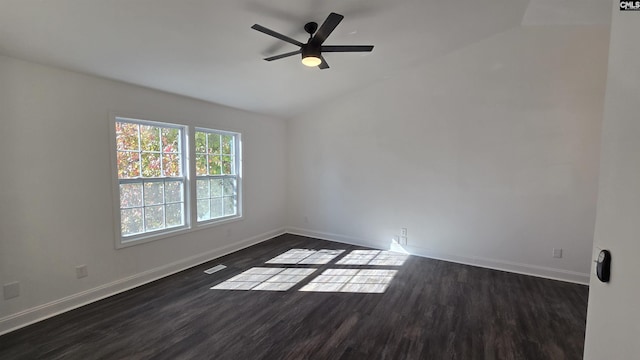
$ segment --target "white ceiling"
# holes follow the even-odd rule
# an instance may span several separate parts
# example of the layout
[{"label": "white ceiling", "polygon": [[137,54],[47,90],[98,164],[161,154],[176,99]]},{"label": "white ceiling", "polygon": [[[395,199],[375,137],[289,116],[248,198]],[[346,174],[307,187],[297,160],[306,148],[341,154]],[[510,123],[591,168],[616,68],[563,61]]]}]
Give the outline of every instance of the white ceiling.
[{"label": "white ceiling", "polygon": [[[0,54],[88,73],[243,109],[287,118],[319,106],[346,93],[393,76],[401,70],[428,62],[488,37],[522,24],[526,13],[526,25],[551,25],[600,23],[609,21],[611,3],[604,0],[345,0],[0,0]],[[331,11],[343,14],[345,18],[325,44],[376,45],[372,53],[324,54],[331,69],[305,68],[296,56],[272,62],[262,61],[263,57],[296,50],[293,46],[251,29],[254,22],[304,42],[307,37],[302,28],[307,21],[322,22]]]}]

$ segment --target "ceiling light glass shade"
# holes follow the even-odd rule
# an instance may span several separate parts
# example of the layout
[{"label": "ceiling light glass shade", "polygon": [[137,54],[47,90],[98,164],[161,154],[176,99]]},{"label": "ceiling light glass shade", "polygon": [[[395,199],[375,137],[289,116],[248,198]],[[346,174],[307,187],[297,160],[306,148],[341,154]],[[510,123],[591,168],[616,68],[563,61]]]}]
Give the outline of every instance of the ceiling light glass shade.
[{"label": "ceiling light glass shade", "polygon": [[310,67],[314,67],[320,65],[322,61],[319,57],[313,55],[309,55],[307,56],[302,58],[302,63],[306,66]]},{"label": "ceiling light glass shade", "polygon": [[312,67],[319,66],[322,62],[321,55],[320,46],[314,43],[310,43],[302,47],[302,62],[305,66]]}]

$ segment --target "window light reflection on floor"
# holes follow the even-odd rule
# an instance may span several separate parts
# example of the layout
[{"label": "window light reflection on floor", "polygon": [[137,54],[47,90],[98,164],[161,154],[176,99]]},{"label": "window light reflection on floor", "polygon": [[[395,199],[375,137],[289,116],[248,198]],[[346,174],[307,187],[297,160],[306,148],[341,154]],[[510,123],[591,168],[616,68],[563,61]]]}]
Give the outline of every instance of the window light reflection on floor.
[{"label": "window light reflection on floor", "polygon": [[337,262],[338,265],[367,265],[390,266],[402,266],[408,257],[408,254],[406,254],[388,251],[372,250],[353,250],[348,254]]},{"label": "window light reflection on floor", "polygon": [[320,250],[302,249],[292,249],[266,262],[268,264],[295,264],[318,265],[327,264],[346,250],[332,250],[324,249]]},{"label": "window light reflection on floor", "polygon": [[[314,292],[384,293],[398,270],[376,269],[364,269],[332,268],[326,270],[299,289],[299,291]],[[318,268],[292,267],[254,267],[246,271],[212,287],[215,290],[249,290],[286,291],[292,288],[316,271]],[[372,250],[354,250],[349,252],[332,265],[351,266],[402,266],[409,256],[408,254],[390,251]],[[266,264],[287,265],[322,265],[329,264],[345,252],[345,250],[335,250],[291,249],[267,261]]]},{"label": "window light reflection on floor", "polygon": [[300,289],[300,291],[329,292],[375,293],[384,293],[398,270],[360,269],[328,269]]},{"label": "window light reflection on floor", "polygon": [[279,291],[284,291],[288,290],[294,286],[317,269],[311,268],[280,268],[254,267],[219,284],[210,288],[216,290],[256,290]]}]

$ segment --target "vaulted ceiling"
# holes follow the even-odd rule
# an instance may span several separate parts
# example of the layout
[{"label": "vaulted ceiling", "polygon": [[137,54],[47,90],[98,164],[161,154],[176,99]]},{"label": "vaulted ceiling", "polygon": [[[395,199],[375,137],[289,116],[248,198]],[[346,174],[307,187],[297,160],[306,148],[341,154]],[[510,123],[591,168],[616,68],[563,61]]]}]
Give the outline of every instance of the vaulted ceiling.
[{"label": "vaulted ceiling", "polygon": [[[486,38],[518,26],[544,26],[608,24],[612,5],[606,0],[339,0],[111,0],[97,1],[75,0],[0,0],[0,54],[105,77],[247,110],[287,118],[321,105],[347,93],[394,76],[398,71],[426,63]],[[304,42],[307,37],[302,25],[310,21],[321,23],[331,11],[346,16],[325,44],[374,44],[372,53],[330,53],[324,55],[332,68],[325,70],[304,67],[297,56],[271,62],[263,61],[264,57],[296,50],[294,46],[251,29],[252,24],[257,23]]]}]

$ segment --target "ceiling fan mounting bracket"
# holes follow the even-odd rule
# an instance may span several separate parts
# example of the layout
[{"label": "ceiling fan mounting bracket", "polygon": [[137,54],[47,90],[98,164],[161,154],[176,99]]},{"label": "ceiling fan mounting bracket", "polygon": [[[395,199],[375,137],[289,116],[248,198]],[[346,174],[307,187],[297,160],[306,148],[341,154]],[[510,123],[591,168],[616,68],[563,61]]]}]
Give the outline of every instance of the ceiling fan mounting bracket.
[{"label": "ceiling fan mounting bracket", "polygon": [[315,22],[309,22],[304,26],[304,30],[312,36],[316,31],[318,27],[318,24]]}]

